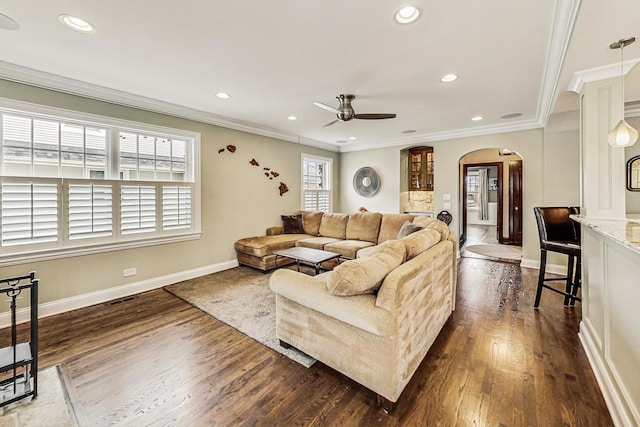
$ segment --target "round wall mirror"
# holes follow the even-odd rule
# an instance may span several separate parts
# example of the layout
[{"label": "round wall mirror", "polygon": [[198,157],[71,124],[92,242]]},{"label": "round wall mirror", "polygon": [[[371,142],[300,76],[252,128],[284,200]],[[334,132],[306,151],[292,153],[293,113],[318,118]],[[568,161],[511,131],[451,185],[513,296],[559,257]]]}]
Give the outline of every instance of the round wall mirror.
[{"label": "round wall mirror", "polygon": [[369,167],[363,167],[358,170],[354,175],[353,181],[353,185],[356,192],[360,195],[366,197],[370,197],[374,195],[378,191],[380,184],[380,178],[377,172],[373,168]]}]

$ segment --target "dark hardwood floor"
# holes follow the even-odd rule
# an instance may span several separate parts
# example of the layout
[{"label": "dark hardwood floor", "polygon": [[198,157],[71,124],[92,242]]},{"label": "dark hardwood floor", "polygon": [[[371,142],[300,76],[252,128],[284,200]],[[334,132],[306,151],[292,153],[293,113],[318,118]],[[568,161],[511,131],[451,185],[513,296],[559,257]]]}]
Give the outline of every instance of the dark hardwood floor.
[{"label": "dark hardwood floor", "polygon": [[[389,416],[376,406],[375,394],[319,362],[307,369],[251,339],[161,289],[40,320],[41,368],[59,364],[80,426],[322,425],[441,426],[608,426],[613,424],[578,338],[580,308],[563,308],[561,298],[546,294],[538,311],[532,309],[537,272],[516,265],[463,257],[459,263],[457,308],[399,399],[397,410]],[[5,340],[8,330],[1,330],[0,339]]]}]

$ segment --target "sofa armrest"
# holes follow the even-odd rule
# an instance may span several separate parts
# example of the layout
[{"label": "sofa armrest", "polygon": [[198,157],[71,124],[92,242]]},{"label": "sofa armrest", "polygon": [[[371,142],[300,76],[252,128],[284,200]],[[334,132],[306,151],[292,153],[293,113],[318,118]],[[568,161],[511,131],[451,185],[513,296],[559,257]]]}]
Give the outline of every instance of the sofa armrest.
[{"label": "sofa armrest", "polygon": [[286,298],[300,305],[316,311],[340,321],[382,337],[393,337],[395,333],[395,320],[391,314],[384,310],[375,306],[376,298],[373,294],[350,296],[335,296],[330,294],[327,289],[326,284],[323,280],[287,269],[275,270],[269,280],[270,289],[279,296]]},{"label": "sofa armrest", "polygon": [[283,226],[281,225],[277,226],[268,227],[266,230],[266,234],[267,236],[274,235],[278,235],[283,234]]}]

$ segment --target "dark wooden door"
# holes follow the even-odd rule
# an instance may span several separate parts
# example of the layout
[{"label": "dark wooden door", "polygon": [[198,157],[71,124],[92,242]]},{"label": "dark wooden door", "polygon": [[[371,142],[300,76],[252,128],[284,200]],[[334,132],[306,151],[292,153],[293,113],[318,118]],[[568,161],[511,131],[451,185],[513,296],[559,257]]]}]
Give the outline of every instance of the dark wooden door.
[{"label": "dark wooden door", "polygon": [[509,161],[509,243],[517,245],[522,245],[522,161],[520,160]]}]

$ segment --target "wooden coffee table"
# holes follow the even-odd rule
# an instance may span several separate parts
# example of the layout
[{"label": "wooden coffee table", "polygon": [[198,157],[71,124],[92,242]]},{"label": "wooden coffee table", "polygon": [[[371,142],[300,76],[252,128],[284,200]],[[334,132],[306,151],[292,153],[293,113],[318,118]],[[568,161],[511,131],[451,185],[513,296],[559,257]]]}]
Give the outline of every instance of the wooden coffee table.
[{"label": "wooden coffee table", "polygon": [[317,249],[302,247],[292,247],[294,248],[272,251],[276,255],[275,262],[276,269],[278,267],[277,262],[278,256],[280,256],[295,259],[297,266],[297,271],[300,272],[300,262],[304,262],[310,264],[315,267],[315,275],[319,273],[321,263],[333,259],[339,258],[342,254]]}]

